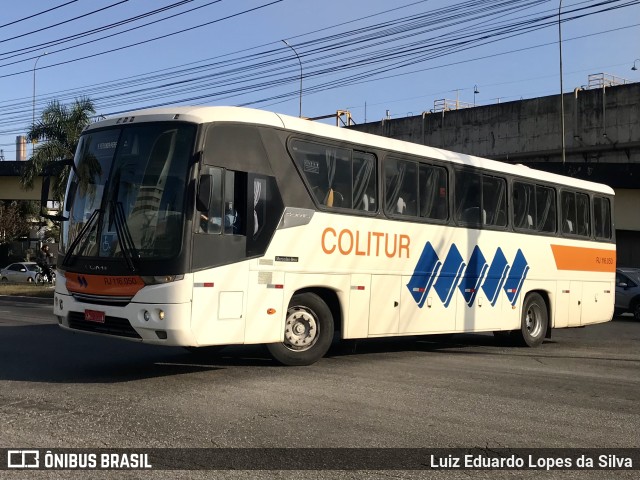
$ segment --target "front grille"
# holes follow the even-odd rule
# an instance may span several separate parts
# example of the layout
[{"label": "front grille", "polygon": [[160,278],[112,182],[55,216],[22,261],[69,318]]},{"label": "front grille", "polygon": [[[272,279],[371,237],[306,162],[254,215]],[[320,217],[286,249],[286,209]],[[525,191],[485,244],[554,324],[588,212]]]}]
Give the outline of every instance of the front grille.
[{"label": "front grille", "polygon": [[124,318],[105,316],[105,322],[101,323],[86,321],[84,317],[84,312],[69,312],[69,328],[84,331],[138,339],[142,338],[133,328],[128,320]]},{"label": "front grille", "polygon": [[115,306],[125,306],[129,304],[132,298],[133,297],[117,296],[112,296],[89,294],[85,294],[74,292],[70,293],[77,301],[86,303],[97,304],[105,304]]}]

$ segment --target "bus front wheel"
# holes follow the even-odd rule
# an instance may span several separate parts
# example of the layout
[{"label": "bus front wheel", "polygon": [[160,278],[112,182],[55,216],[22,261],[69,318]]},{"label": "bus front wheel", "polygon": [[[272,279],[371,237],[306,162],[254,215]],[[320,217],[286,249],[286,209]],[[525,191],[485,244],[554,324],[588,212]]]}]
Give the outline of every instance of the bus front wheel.
[{"label": "bus front wheel", "polygon": [[542,343],[546,334],[548,323],[548,316],[546,303],[540,294],[536,293],[530,293],[524,300],[522,315],[521,328],[515,332],[517,339],[523,346],[536,347]]},{"label": "bus front wheel", "polygon": [[275,360],[282,364],[290,366],[299,366],[313,364],[325,355],[331,344],[334,332],[334,325],[332,313],[326,303],[317,295],[313,293],[308,292],[294,295],[289,305],[285,322],[284,341],[280,343],[268,344],[267,348]]}]

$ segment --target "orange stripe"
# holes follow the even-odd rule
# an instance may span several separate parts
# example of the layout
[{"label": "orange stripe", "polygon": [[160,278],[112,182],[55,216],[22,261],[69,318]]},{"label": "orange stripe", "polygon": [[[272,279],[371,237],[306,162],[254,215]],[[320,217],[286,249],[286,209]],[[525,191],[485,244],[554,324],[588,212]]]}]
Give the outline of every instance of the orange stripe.
[{"label": "orange stripe", "polygon": [[145,286],[141,277],[137,276],[111,276],[82,274],[66,272],[65,275],[67,289],[72,292],[102,295],[123,296],[132,296]]},{"label": "orange stripe", "polygon": [[551,245],[552,250],[557,268],[559,270],[589,271],[602,272],[615,272],[616,264],[616,251],[612,250],[556,245]]}]

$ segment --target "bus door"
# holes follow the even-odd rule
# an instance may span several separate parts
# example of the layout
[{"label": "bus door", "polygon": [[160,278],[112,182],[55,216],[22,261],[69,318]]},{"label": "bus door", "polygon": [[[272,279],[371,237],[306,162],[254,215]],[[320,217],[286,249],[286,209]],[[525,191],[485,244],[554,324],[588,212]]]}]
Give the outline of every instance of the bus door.
[{"label": "bus door", "polygon": [[240,262],[235,264],[228,265],[194,273],[194,279],[191,328],[199,345],[244,344],[245,322],[247,280],[249,273],[248,262]]}]

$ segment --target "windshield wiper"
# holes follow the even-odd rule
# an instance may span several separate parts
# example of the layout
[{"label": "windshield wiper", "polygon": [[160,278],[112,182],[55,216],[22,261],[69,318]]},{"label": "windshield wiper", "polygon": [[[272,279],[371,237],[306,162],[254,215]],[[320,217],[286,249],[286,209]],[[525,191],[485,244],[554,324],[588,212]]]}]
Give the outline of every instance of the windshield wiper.
[{"label": "windshield wiper", "polygon": [[139,259],[139,254],[136,248],[129,229],[123,207],[121,202],[111,201],[111,213],[114,220],[119,245],[128,266],[133,273],[136,270],[134,262],[134,258]]},{"label": "windshield wiper", "polygon": [[62,264],[64,266],[69,264],[72,255],[75,250],[88,232],[93,228],[93,224],[98,217],[101,212],[100,208],[93,211],[93,212],[79,233],[69,247],[63,259]]}]

